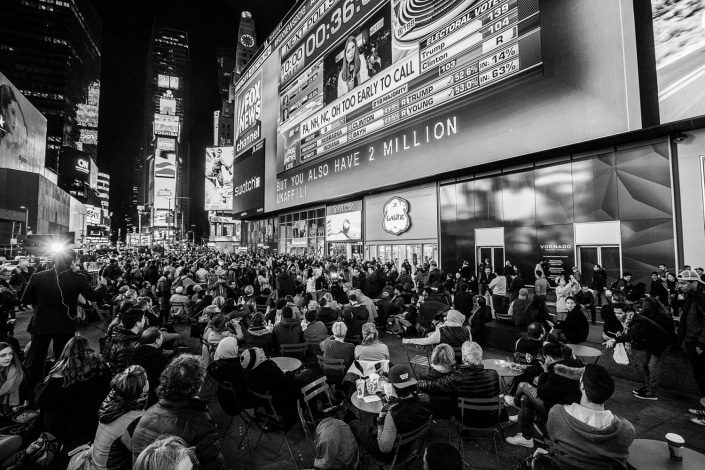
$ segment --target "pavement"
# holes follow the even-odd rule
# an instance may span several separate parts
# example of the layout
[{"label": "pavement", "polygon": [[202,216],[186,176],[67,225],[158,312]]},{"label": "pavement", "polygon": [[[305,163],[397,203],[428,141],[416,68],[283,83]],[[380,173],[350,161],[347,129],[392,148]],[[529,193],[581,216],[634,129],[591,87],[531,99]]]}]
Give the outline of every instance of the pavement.
[{"label": "pavement", "polygon": [[[618,416],[628,419],[635,427],[638,439],[664,440],[665,434],[671,432],[679,434],[685,438],[686,447],[705,454],[705,427],[689,423],[687,409],[698,406],[699,397],[670,390],[666,382],[658,401],[644,401],[634,398],[631,390],[642,387],[640,383],[615,377],[616,389],[614,396],[607,403],[607,407]],[[213,384],[208,380],[200,396],[211,400],[211,414],[222,437],[221,445],[228,469],[248,469],[279,470],[295,468],[312,468],[314,456],[300,424],[295,425],[288,435],[293,455],[296,460],[297,467],[293,463],[280,436],[276,434],[264,433],[255,451],[255,465],[251,460],[246,438],[243,446],[237,448],[246,428],[239,418],[233,419],[225,414],[213,396]],[[466,435],[464,439],[464,461],[472,468],[497,468],[491,440],[472,440]],[[511,468],[521,459],[529,455],[530,449],[509,445],[499,437],[498,450],[501,468]],[[406,350],[397,336],[387,334],[382,340],[389,346],[392,363],[408,363]],[[97,349],[99,339],[103,334],[101,321],[80,325],[79,333],[89,338]],[[433,425],[429,433],[428,442],[448,439],[449,421],[439,421]],[[31,314],[31,310],[18,314],[16,337],[23,346],[28,340],[26,326]],[[185,325],[177,325],[177,329],[189,347],[195,349],[198,345],[196,340],[189,338],[189,331]],[[484,358],[505,359],[506,353],[488,348],[484,352]],[[517,425],[512,423],[504,423],[503,428],[505,436],[513,436],[518,432]],[[459,447],[457,427],[453,424],[450,430],[450,441]],[[367,456],[363,456],[361,469],[374,468]],[[408,467],[413,470],[422,470],[423,464],[418,460]],[[249,434],[253,444],[257,439],[258,433],[252,429]],[[609,357],[601,361],[612,361]]]}]

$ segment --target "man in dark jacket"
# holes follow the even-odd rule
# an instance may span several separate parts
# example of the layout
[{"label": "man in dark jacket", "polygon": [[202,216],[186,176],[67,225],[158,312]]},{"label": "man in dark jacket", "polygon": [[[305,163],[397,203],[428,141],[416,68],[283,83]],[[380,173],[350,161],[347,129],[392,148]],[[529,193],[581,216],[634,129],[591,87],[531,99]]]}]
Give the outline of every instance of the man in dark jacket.
[{"label": "man in dark jacket", "polygon": [[298,344],[303,343],[303,333],[300,322],[301,321],[293,318],[293,309],[288,305],[282,308],[282,320],[273,328],[273,335],[274,355],[280,355],[280,346],[283,344]]},{"label": "man in dark jacket", "polygon": [[188,446],[193,446],[201,468],[205,470],[224,470],[224,462],[217,430],[208,409],[208,401],[198,397],[206,376],[206,372],[198,357],[191,355],[182,355],[172,361],[162,373],[160,386],[157,391],[159,402],[147,410],[134,426],[129,426],[121,441],[132,454],[135,459],[143,449],[163,435],[173,435],[182,438]]},{"label": "man in dark jacket", "polygon": [[650,297],[658,299],[663,305],[668,305],[669,291],[668,293],[667,285],[665,279],[660,278],[658,272],[655,271],[651,273],[651,280],[649,294]]},{"label": "man in dark jacket", "polygon": [[284,298],[288,295],[294,296],[296,294],[295,287],[295,280],[289,273],[285,268],[280,274],[276,276],[275,282],[278,295],[279,298]]},{"label": "man in dark jacket", "polygon": [[427,285],[435,289],[440,289],[444,281],[444,275],[443,271],[438,268],[436,261],[430,261],[430,267],[429,276]]},{"label": "man in dark jacket", "polygon": [[[462,365],[458,366],[453,372],[431,380],[422,380],[418,382],[418,388],[420,392],[425,392],[431,395],[439,395],[447,400],[441,398],[433,401],[448,403],[448,408],[444,414],[452,415],[457,412],[457,397],[476,398],[490,398],[498,396],[500,392],[499,376],[495,370],[485,369],[482,363],[483,353],[482,347],[478,343],[467,341],[462,346]],[[469,413],[465,412],[465,423],[479,427],[488,426],[497,422],[496,412],[479,412]]]},{"label": "man in dark jacket", "polygon": [[369,313],[366,307],[360,303],[358,301],[357,295],[353,293],[349,293],[348,298],[350,303],[345,305],[343,308],[343,314],[350,312],[355,319],[360,321],[367,322],[370,317]]},{"label": "man in dark jacket", "polygon": [[628,322],[627,333],[610,339],[603,344],[608,348],[612,348],[618,343],[633,343],[646,351],[644,367],[646,380],[646,386],[633,392],[636,398],[651,400],[657,400],[656,394],[659,383],[662,367],[670,349],[670,342],[668,333],[658,324],[642,315],[637,314],[631,306],[627,305],[615,315],[623,323]]},{"label": "man in dark jacket", "polygon": [[521,431],[516,436],[505,438],[509,444],[534,448],[532,427],[537,413],[541,415],[544,422],[550,408],[557,404],[569,404],[581,401],[580,380],[583,370],[582,364],[573,358],[564,359],[564,350],[562,345],[554,343],[547,343],[543,348],[544,363],[542,363],[543,371],[538,377],[535,386],[526,382],[521,382],[514,396],[505,395],[505,404],[516,407],[520,405],[520,412],[517,418]]},{"label": "man in dark jacket", "polygon": [[587,286],[588,285],[582,285],[581,290],[575,294],[575,300],[578,306],[581,308],[587,309],[590,313],[592,326],[596,324],[596,313],[595,302],[594,297]]},{"label": "man in dark jacket", "polygon": [[578,344],[586,340],[589,333],[589,324],[585,315],[579,307],[577,307],[575,299],[571,296],[568,296],[565,301],[568,311],[565,320],[556,322],[551,334],[559,341],[563,341],[573,344]]},{"label": "man in dark jacket", "polygon": [[135,349],[129,360],[129,365],[138,365],[144,368],[146,371],[149,384],[149,393],[147,405],[149,407],[158,401],[156,390],[159,384],[159,379],[162,373],[169,363],[170,359],[161,349],[163,338],[161,331],[156,327],[150,327],[143,332],[140,337],[139,344]]},{"label": "man in dark jacket", "polygon": [[91,288],[88,280],[82,275],[74,271],[75,255],[74,250],[65,250],[55,254],[55,268],[33,274],[23,294],[22,304],[34,306],[34,315],[31,321],[31,345],[26,360],[26,366],[30,375],[30,389],[45,376],[44,370],[49,343],[53,342],[53,351],[56,358],[60,357],[66,343],[75,335],[78,297],[82,295],[87,301],[99,301],[104,297],[106,280],[101,280],[101,287],[95,291]]},{"label": "man in dark jacket", "polygon": [[510,298],[511,302],[515,300],[519,297],[521,288],[524,288],[525,282],[521,274],[513,272],[508,273],[509,284],[507,290],[507,294]]},{"label": "man in dark jacket", "polygon": [[592,280],[590,284],[590,289],[592,292],[597,306],[609,304],[605,292],[607,288],[607,275],[605,270],[598,264],[595,264],[593,270]]}]

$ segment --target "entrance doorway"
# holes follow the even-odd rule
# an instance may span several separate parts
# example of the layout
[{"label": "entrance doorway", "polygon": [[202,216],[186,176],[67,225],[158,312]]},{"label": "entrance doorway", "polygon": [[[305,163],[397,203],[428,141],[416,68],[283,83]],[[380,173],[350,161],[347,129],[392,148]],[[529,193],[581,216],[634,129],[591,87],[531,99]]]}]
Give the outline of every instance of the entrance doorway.
[{"label": "entrance doorway", "polygon": [[[504,250],[504,227],[489,228],[475,229],[476,262],[476,270],[480,263],[484,263],[488,258],[493,271],[504,266],[505,261]],[[477,273],[478,277],[482,273]]]},{"label": "entrance doorway", "polygon": [[583,282],[589,286],[591,284],[595,265],[599,264],[606,272],[608,280],[608,286],[610,281],[621,277],[621,259],[619,246],[578,246],[578,259],[580,270],[583,275]]},{"label": "entrance doorway", "polygon": [[[477,255],[478,265],[485,262],[488,258],[493,272],[499,267],[503,267],[505,262],[504,257],[504,247],[498,247],[479,246],[477,249]],[[478,277],[480,274],[478,272]]]}]

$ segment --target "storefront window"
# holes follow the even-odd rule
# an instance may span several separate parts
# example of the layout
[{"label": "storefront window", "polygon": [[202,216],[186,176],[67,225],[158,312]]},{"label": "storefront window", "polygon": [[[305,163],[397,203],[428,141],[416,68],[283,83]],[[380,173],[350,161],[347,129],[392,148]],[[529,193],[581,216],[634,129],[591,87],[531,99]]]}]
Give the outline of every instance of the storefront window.
[{"label": "storefront window", "polygon": [[323,255],[325,246],[325,209],[314,209],[279,216],[279,234],[278,245],[280,252],[295,254],[314,254]]}]

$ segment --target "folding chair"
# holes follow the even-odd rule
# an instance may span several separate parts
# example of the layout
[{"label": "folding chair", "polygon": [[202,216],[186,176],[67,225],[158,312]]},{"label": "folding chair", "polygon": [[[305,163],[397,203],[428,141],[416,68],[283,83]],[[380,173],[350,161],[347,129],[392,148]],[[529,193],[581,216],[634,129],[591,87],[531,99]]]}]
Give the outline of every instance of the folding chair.
[{"label": "folding chair", "polygon": [[[378,467],[383,470],[406,469],[422,454],[431,420],[431,417],[427,422],[418,429],[405,433],[398,434],[395,440],[394,447],[394,453],[392,461],[388,464],[376,462]],[[408,447],[406,454],[400,458],[400,450]]]},{"label": "folding chair", "polygon": [[[249,437],[249,429],[253,424],[261,430],[263,429],[255,422],[253,417],[248,414],[240,403],[231,383],[226,381],[216,381],[219,387],[220,388],[229,392],[237,406],[237,407],[241,409],[240,413],[235,415],[231,415],[231,419],[220,439],[225,438],[235,418],[238,417],[243,421],[247,429],[237,447],[240,448],[245,438],[247,438],[253,468],[255,465],[254,456],[252,444]],[[221,403],[221,409],[228,414],[225,410]]]},{"label": "folding chair", "polygon": [[317,356],[319,366],[320,366],[327,381],[333,385],[341,385],[346,374],[346,367],[343,359],[326,358],[321,355]]},{"label": "folding chair", "polygon": [[[268,424],[271,424],[276,431],[281,433],[283,437],[282,441],[279,446],[273,461],[276,461],[281,449],[283,443],[285,442],[291,458],[297,470],[298,470],[298,465],[291,449],[288,439],[287,432],[284,427],[283,418],[281,418],[274,407],[272,395],[268,390],[263,393],[256,392],[247,387],[248,392],[254,400],[258,400],[260,405],[255,408],[255,414],[265,420],[260,426],[261,431],[254,448],[256,449]],[[261,408],[261,403],[265,403],[267,409],[263,410]],[[245,432],[249,432],[249,424]]]},{"label": "folding chair", "polygon": [[[326,380],[326,377],[321,377],[301,389],[303,398],[297,402],[299,416],[308,442],[313,454],[315,455],[315,449],[313,445],[313,440],[315,436],[315,428],[320,421],[335,410],[331,394],[331,390]],[[319,410],[322,416],[316,418],[311,407],[311,401],[318,397],[322,401],[323,408]],[[312,425],[313,430],[309,429]],[[302,406],[302,400],[304,405]]]},{"label": "folding chair", "polygon": [[[430,367],[430,357],[431,351],[428,346],[417,345],[413,344],[406,344],[405,347],[408,361],[416,378],[418,379],[417,368],[426,368]],[[423,355],[418,353],[423,351]]]},{"label": "folding chair", "polygon": [[306,355],[307,347],[307,343],[298,343],[294,344],[280,344],[280,355],[283,357],[294,357],[298,359],[304,360]]},{"label": "folding chair", "polygon": [[[458,397],[458,408],[460,409],[461,417],[459,424],[459,436],[461,453],[464,457],[464,449],[462,432],[467,431],[482,432],[493,431],[492,437],[493,445],[497,463],[497,469],[501,468],[499,460],[497,444],[497,433],[500,432],[504,441],[505,436],[501,424],[501,412],[503,409],[503,398],[499,395],[491,398],[472,398]],[[482,412],[487,413],[496,412],[497,416],[497,422],[487,427],[475,427],[466,425],[464,416],[466,412]],[[482,438],[471,438],[474,439],[484,439]]]},{"label": "folding chair", "polygon": [[307,354],[313,357],[314,357],[318,356],[322,354],[322,351],[320,345],[320,341],[316,341],[306,340],[306,344]]}]

